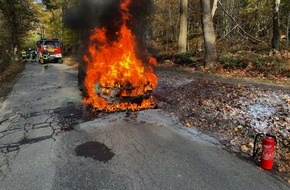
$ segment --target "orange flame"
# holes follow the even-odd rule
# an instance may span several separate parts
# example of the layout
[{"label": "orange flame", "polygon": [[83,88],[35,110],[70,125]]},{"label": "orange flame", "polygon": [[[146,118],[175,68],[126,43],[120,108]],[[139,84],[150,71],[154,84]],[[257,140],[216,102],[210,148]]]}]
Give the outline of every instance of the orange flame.
[{"label": "orange flame", "polygon": [[[95,28],[91,35],[88,50],[89,54],[82,57],[87,65],[87,74],[84,82],[88,97],[84,98],[83,103],[90,104],[97,109],[111,112],[121,110],[137,110],[155,107],[155,104],[150,92],[157,86],[157,78],[152,69],[158,64],[155,59],[151,57],[147,58],[148,62],[146,67],[143,63],[137,56],[136,48],[137,46],[136,39],[127,25],[130,18],[129,7],[131,0],[121,0],[120,8],[122,17],[121,27],[117,33],[118,39],[113,42],[109,42],[106,36],[106,28]],[[137,102],[131,101],[130,98],[126,101],[122,101],[118,102],[114,101],[109,101],[110,97],[114,97],[114,95],[124,100],[128,97],[146,97]]]}]

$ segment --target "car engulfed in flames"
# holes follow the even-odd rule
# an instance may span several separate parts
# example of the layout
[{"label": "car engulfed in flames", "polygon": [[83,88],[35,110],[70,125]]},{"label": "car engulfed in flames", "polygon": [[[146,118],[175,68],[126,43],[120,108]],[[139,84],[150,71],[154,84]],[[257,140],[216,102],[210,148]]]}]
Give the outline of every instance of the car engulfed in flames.
[{"label": "car engulfed in flames", "polygon": [[83,56],[84,66],[79,67],[79,86],[83,91],[84,95],[83,102],[90,105],[99,110],[110,112],[126,110],[133,110],[133,111],[155,107],[155,101],[152,95],[153,90],[157,84],[157,78],[154,72],[154,68],[157,64],[156,60],[143,51],[141,56],[139,50],[137,53],[137,40],[132,31],[128,26],[130,21],[129,7],[132,0],[120,0],[120,12],[121,14],[119,30],[114,34],[118,37],[113,41],[109,40],[107,36],[108,31],[106,27],[100,28],[95,28],[91,34],[89,40],[88,49],[87,53]]}]

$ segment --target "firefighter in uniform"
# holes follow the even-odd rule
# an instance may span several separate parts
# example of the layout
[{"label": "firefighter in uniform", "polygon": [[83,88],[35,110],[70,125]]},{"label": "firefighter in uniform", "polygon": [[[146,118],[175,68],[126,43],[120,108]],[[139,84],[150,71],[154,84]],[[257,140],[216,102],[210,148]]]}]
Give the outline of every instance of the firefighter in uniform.
[{"label": "firefighter in uniform", "polygon": [[29,48],[27,52],[27,61],[31,62],[32,60],[31,48]]},{"label": "firefighter in uniform", "polygon": [[27,52],[24,50],[23,49],[21,53],[22,61],[25,61],[27,56]]},{"label": "firefighter in uniform", "polygon": [[44,63],[48,62],[49,58],[49,54],[46,49],[42,55],[43,63]]}]

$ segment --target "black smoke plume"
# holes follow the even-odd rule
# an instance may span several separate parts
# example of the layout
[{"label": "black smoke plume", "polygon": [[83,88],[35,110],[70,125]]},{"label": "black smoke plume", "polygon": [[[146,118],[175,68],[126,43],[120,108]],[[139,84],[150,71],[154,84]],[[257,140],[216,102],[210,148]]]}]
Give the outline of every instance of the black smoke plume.
[{"label": "black smoke plume", "polygon": [[[120,4],[121,0],[79,0],[78,6],[70,9],[65,12],[63,16],[63,21],[65,26],[74,29],[81,31],[83,38],[82,40],[86,41],[88,37],[90,32],[96,27],[106,27],[107,31],[107,36],[109,40],[113,41],[117,38],[116,33],[119,28],[121,23]],[[132,0],[129,10],[131,16],[130,23],[128,23],[130,29],[131,28],[133,33],[136,37],[140,48],[145,47],[145,43],[148,29],[148,20],[152,6],[152,0]]]}]

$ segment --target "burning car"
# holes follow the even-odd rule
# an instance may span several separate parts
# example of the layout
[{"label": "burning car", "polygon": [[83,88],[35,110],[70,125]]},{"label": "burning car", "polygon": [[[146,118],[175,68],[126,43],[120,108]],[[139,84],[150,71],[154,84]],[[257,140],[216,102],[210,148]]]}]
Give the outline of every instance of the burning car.
[{"label": "burning car", "polygon": [[105,27],[96,27],[92,32],[90,36],[86,54],[83,56],[83,60],[79,67],[78,78],[79,87],[83,92],[84,95],[83,102],[92,106],[97,109],[109,112],[124,110],[137,110],[156,107],[152,94],[153,89],[157,86],[157,78],[154,72],[154,68],[157,64],[156,60],[145,53],[138,51],[138,44],[135,36],[129,27],[130,20],[129,7],[132,0],[122,0],[120,3],[120,11],[121,15],[117,32],[113,31],[116,36],[112,41],[108,36],[109,30]]},{"label": "burning car", "polygon": [[[127,102],[140,104],[144,99],[148,99],[151,98],[152,92],[152,87],[150,87],[150,83],[143,84],[142,86],[132,86],[129,81],[128,83],[124,85],[116,83],[115,86],[102,86],[100,83],[96,82],[95,84],[94,91],[96,95],[102,98],[106,99],[109,104],[113,104],[123,102]],[[85,85],[86,71],[86,70],[82,63],[79,67],[78,74],[78,86],[80,91],[82,91],[84,98],[88,98],[88,93]],[[131,95],[133,91],[139,91],[137,90],[141,88],[142,88],[144,89],[142,94],[136,95]]]}]

